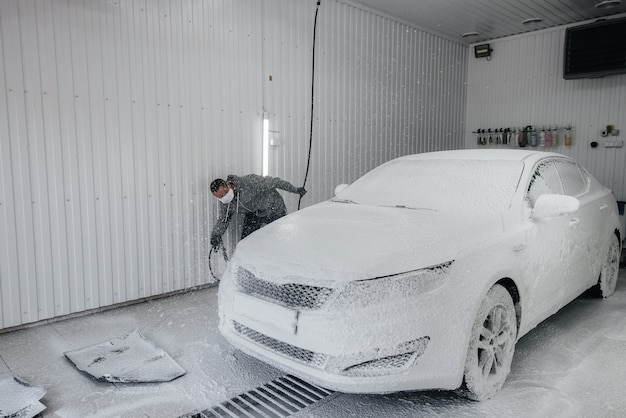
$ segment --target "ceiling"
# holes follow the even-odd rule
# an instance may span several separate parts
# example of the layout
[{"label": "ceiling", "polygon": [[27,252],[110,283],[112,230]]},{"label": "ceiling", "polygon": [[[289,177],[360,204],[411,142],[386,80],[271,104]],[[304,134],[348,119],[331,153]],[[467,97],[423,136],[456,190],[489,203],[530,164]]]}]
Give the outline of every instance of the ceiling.
[{"label": "ceiling", "polygon": [[[626,12],[626,0],[586,0],[353,0],[352,2],[380,12],[404,22],[461,43],[468,44],[578,22],[602,17],[606,17]],[[600,8],[595,5],[600,2],[608,3],[617,2],[617,6]],[[534,18],[542,19],[538,22],[522,22]],[[479,35],[461,36],[473,32]]]}]

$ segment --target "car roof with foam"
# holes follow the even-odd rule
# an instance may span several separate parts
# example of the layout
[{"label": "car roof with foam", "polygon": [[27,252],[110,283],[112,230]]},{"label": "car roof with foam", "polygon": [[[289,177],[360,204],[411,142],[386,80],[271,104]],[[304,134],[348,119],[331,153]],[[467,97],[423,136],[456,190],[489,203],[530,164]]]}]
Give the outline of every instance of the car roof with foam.
[{"label": "car roof with foam", "polygon": [[452,160],[456,159],[461,160],[502,160],[519,161],[523,162],[527,161],[532,162],[540,160],[547,157],[561,157],[570,158],[566,156],[558,153],[534,150],[514,149],[466,149],[462,150],[438,151],[409,155],[397,159],[399,160],[414,160],[443,159]]}]

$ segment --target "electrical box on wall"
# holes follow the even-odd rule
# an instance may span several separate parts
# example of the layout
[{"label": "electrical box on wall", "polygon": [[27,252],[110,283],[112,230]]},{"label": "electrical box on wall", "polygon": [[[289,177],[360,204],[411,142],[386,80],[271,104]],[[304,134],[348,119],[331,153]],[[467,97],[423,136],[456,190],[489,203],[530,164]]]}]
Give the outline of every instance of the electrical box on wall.
[{"label": "electrical box on wall", "polygon": [[619,148],[623,147],[623,141],[621,140],[606,140],[604,143],[604,147],[607,148]]}]

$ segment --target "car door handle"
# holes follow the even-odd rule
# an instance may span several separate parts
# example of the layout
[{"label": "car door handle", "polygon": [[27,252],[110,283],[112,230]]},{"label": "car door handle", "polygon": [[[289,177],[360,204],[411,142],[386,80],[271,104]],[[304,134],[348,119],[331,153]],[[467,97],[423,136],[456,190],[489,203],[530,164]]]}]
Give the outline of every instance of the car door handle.
[{"label": "car door handle", "polygon": [[569,226],[573,226],[578,224],[580,223],[580,219],[578,218],[571,218],[569,222]]},{"label": "car door handle", "polygon": [[605,211],[608,207],[608,204],[605,203],[601,205],[600,208],[601,211]]}]

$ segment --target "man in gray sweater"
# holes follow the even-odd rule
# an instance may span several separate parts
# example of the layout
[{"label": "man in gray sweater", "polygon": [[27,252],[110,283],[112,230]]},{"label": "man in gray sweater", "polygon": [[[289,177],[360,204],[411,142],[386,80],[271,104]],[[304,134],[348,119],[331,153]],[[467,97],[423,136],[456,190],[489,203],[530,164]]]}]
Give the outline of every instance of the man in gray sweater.
[{"label": "man in gray sweater", "polygon": [[220,214],[211,234],[211,245],[214,249],[219,246],[223,235],[226,231],[233,216],[238,213],[245,214],[245,218],[241,238],[244,238],[264,225],[273,222],[286,214],[286,207],[283,199],[276,189],[280,189],[303,196],[307,191],[302,187],[297,187],[286,181],[276,177],[262,176],[252,174],[243,176],[229,175],[226,181],[220,178],[216,179],[211,183],[210,188],[213,195],[220,200]]}]

